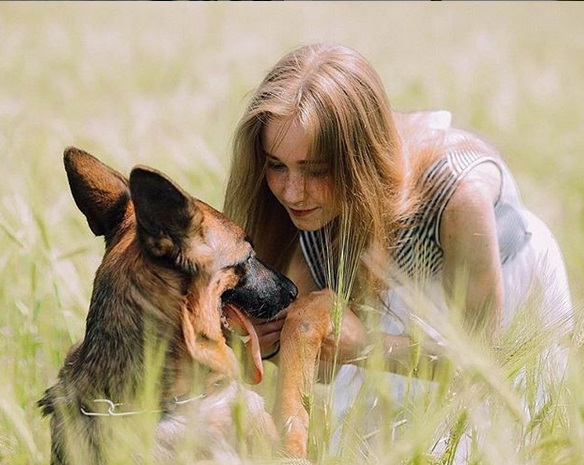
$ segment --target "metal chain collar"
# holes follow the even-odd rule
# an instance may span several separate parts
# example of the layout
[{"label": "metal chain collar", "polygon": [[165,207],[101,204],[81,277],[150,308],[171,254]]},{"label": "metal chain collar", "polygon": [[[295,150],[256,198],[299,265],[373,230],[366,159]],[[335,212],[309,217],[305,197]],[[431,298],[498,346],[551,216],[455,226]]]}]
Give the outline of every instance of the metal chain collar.
[{"label": "metal chain collar", "polygon": [[[139,415],[150,413],[161,413],[165,410],[158,409],[134,411],[117,411],[118,408],[124,405],[123,403],[115,403],[108,399],[94,399],[93,402],[107,405],[107,412],[94,412],[86,410],[83,405],[79,408],[82,414],[89,417],[121,417]],[[173,404],[177,406],[186,404],[203,398],[207,396],[207,394],[201,394],[196,396],[184,399],[176,397],[173,400]]]}]

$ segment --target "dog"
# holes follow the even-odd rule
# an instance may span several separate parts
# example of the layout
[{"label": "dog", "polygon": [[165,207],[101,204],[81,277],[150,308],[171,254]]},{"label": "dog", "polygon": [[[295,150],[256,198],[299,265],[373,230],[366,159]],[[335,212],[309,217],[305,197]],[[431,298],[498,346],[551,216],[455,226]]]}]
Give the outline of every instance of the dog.
[{"label": "dog", "polygon": [[175,463],[183,459],[190,463],[208,460],[218,463],[241,463],[242,454],[262,453],[278,441],[278,434],[271,416],[266,412],[262,398],[241,383],[242,369],[233,345],[243,346],[245,375],[251,383],[260,383],[263,373],[258,338],[246,315],[269,319],[288,306],[297,297],[297,289],[289,279],[261,262],[241,229],[225,216],[200,200],[193,198],[162,173],[144,166],[134,167],[128,179],[86,152],[70,146],[64,153],[64,163],[74,201],[86,218],[92,233],[105,238],[105,254],[95,274],[84,339],[70,349],[54,385],[48,388],[38,403],[43,415],[50,416],[51,465],[130,463]]}]

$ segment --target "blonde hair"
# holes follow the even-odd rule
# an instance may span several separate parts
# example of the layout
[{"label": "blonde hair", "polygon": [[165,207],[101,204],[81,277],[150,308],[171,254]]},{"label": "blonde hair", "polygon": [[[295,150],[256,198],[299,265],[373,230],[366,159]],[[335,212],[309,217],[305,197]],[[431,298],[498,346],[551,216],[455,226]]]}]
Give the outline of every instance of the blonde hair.
[{"label": "blonde hair", "polygon": [[[405,172],[400,142],[392,117],[390,105],[381,79],[367,60],[353,49],[340,45],[314,44],[301,47],[285,55],[269,72],[255,92],[235,132],[230,176],[227,187],[224,208],[225,213],[242,226],[252,240],[259,257],[281,270],[285,269],[297,242],[297,232],[288,215],[269,190],[265,176],[266,160],[261,139],[263,129],[272,118],[296,119],[310,139],[309,156],[327,164],[334,187],[335,200],[340,206],[338,234],[347,235],[346,244],[354,243],[359,256],[367,247],[388,253],[394,242],[397,228],[403,215]],[[368,282],[366,267],[361,264],[356,278],[362,283]]]}]

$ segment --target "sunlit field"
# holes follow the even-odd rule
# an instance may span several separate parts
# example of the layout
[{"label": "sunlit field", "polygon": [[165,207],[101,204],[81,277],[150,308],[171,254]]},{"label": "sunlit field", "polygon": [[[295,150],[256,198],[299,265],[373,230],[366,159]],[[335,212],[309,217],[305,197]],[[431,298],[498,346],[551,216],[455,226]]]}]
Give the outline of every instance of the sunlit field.
[{"label": "sunlit field", "polygon": [[[69,347],[83,336],[92,280],[103,251],[102,239],[94,237],[71,197],[62,162],[63,148],[74,145],[90,152],[126,175],[135,164],[147,164],[168,174],[192,194],[221,209],[228,166],[231,136],[251,90],[281,55],[298,45],[314,41],[333,41],[352,46],[369,58],[381,74],[395,109],[449,109],[456,125],[476,130],[500,149],[518,181],[526,205],[550,225],[564,252],[577,311],[584,301],[584,10],[581,2],[489,3],[371,2],[181,3],[1,3],[0,10],[0,330],[0,464],[47,464],[50,457],[49,423],[34,405],[45,389],[54,382]],[[573,342],[572,361],[566,377],[548,386],[551,400],[543,405],[533,400],[539,388],[537,366],[528,369],[528,388],[513,385],[519,364],[536,358],[544,334],[533,324],[511,328],[497,357],[492,357],[466,336],[446,326],[454,372],[445,374],[436,391],[425,393],[409,406],[408,428],[397,426],[389,400],[383,440],[368,463],[400,464],[451,463],[448,449],[432,456],[426,454],[446,422],[456,434],[464,419],[471,422],[488,403],[488,427],[484,427],[473,464],[578,465],[584,456],[584,372],[578,336]],[[311,446],[313,461],[320,463],[360,464],[359,451],[365,440],[358,431],[367,414],[356,407],[352,413],[353,434],[329,437],[326,407],[315,407]],[[271,405],[274,395],[273,368],[268,367],[267,380],[258,388]],[[315,398],[327,400],[325,388]]]}]

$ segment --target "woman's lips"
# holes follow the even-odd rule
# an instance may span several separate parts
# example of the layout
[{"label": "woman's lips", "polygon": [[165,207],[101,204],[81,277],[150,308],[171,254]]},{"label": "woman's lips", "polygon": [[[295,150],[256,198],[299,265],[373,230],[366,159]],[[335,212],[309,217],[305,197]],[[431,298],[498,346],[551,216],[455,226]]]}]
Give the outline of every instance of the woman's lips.
[{"label": "woman's lips", "polygon": [[300,210],[289,208],[290,213],[295,217],[299,218],[304,217],[316,211],[316,208]]}]

